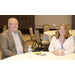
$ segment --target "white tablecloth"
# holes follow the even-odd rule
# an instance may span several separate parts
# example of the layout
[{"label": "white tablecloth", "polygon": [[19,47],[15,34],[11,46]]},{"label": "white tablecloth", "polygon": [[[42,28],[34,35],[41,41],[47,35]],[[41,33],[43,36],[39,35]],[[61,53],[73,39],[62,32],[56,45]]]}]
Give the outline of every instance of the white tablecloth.
[{"label": "white tablecloth", "polygon": [[[43,40],[50,40],[51,42],[51,36],[55,34],[56,30],[52,31],[48,31],[44,32],[43,36]],[[75,36],[75,30],[69,30],[70,34],[72,34],[72,36]]]},{"label": "white tablecloth", "polygon": [[21,54],[9,57],[3,60],[75,60],[75,53],[70,54],[62,56],[57,56],[49,52],[42,52],[42,54],[47,54],[45,56],[35,55],[33,51],[32,56],[32,58],[30,58],[28,57],[28,53]]}]

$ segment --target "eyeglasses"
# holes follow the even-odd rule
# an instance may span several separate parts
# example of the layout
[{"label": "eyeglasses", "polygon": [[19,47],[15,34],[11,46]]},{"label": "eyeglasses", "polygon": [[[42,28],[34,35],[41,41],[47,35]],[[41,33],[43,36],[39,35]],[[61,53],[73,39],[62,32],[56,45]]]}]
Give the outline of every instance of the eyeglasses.
[{"label": "eyeglasses", "polygon": [[18,25],[18,23],[8,23],[11,25]]}]

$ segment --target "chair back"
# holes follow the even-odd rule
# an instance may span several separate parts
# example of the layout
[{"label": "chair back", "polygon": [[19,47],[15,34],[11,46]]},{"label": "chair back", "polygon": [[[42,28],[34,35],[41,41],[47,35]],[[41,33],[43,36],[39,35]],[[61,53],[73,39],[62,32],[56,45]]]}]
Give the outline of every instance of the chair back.
[{"label": "chair back", "polygon": [[36,42],[41,43],[41,39],[39,30],[38,29],[34,29],[36,40]]},{"label": "chair back", "polygon": [[7,30],[7,25],[3,25],[3,32]]},{"label": "chair back", "polygon": [[72,25],[68,24],[67,25],[68,30],[72,30]]},{"label": "chair back", "polygon": [[72,53],[75,53],[75,36],[73,36],[74,42],[74,52]]},{"label": "chair back", "polygon": [[31,26],[28,27],[29,29],[31,39],[35,38],[34,37],[33,32],[33,30]]},{"label": "chair back", "polygon": [[43,32],[48,31],[50,30],[50,26],[47,24],[41,26],[43,27]]}]

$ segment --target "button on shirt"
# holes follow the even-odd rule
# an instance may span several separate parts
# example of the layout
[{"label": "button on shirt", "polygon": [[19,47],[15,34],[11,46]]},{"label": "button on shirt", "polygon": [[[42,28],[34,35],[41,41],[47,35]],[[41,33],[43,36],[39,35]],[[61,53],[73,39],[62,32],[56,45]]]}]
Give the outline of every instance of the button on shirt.
[{"label": "button on shirt", "polygon": [[14,39],[14,41],[16,46],[17,52],[17,54],[22,54],[23,52],[23,47],[22,47],[20,39],[17,32],[15,33],[11,32]]}]

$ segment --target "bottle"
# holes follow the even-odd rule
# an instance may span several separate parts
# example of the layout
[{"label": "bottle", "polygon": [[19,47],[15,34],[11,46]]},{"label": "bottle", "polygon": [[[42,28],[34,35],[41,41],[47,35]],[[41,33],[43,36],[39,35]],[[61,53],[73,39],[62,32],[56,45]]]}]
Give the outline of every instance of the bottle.
[{"label": "bottle", "polygon": [[32,56],[32,50],[31,45],[29,45],[28,50],[28,57],[31,58]]},{"label": "bottle", "polygon": [[2,59],[2,55],[1,48],[0,49],[0,61]]}]

